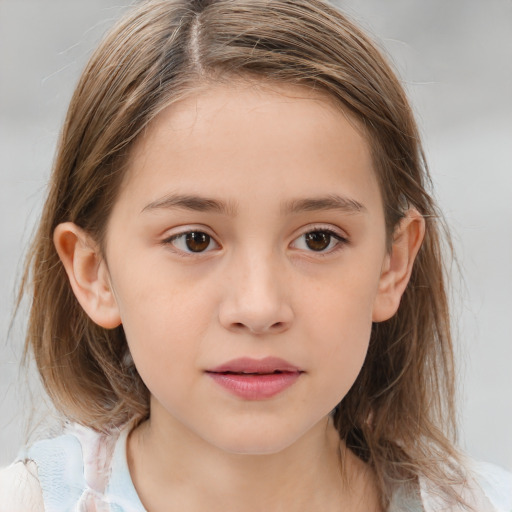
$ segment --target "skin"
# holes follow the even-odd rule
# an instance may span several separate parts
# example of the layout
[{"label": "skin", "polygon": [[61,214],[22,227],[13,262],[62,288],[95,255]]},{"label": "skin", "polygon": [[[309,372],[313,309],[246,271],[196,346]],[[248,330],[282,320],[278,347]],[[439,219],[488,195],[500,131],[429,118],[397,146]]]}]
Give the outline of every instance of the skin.
[{"label": "skin", "polygon": [[[108,329],[122,323],[138,371],[151,393],[151,417],[129,437],[128,454],[131,474],[142,502],[149,512],[167,510],[169,502],[183,510],[284,510],[380,510],[372,473],[340,441],[328,415],[354,383],[366,355],[372,323],[389,319],[396,311],[424,233],[423,219],[412,209],[396,230],[391,251],[387,252],[382,199],[366,140],[354,121],[321,94],[293,86],[257,87],[241,83],[212,87],[165,109],[136,143],[124,182],[108,223],[105,255],[74,223],[59,224],[54,240],[77,298],[94,321]],[[281,357],[304,371],[292,386],[268,400],[246,400],[227,392],[204,372],[238,356],[259,359],[269,356]],[[209,235],[204,251],[191,252],[182,233],[192,231]],[[312,250],[305,235],[312,232],[329,242],[323,250]],[[214,210],[209,203],[177,200],[183,196],[216,201]]]}]

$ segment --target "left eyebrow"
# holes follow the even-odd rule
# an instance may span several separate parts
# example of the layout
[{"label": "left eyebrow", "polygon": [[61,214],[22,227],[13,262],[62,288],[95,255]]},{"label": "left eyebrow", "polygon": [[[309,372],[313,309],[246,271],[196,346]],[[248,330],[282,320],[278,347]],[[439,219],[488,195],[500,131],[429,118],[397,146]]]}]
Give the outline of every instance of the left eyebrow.
[{"label": "left eyebrow", "polygon": [[317,211],[325,211],[336,210],[351,214],[358,213],[366,213],[367,211],[366,207],[361,203],[353,199],[347,197],[336,195],[331,195],[323,197],[299,199],[290,201],[284,204],[282,210],[284,214],[293,213],[297,213]]}]

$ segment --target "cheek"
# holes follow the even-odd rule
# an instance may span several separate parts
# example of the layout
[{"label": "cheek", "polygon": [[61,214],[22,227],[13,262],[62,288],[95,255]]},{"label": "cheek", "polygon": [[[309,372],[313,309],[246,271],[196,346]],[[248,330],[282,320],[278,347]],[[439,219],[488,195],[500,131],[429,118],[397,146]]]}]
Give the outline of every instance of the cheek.
[{"label": "cheek", "polygon": [[[316,340],[316,349],[312,352],[318,360],[318,368],[323,371],[323,382],[334,381],[338,390],[344,395],[352,385],[360,371],[365,359],[371,334],[373,305],[377,292],[380,274],[378,265],[368,265],[362,260],[359,265],[350,266],[350,272],[340,271],[337,277],[324,282],[324,286],[317,287],[313,297],[308,300],[310,313],[308,316],[307,335],[309,339]],[[308,307],[305,303],[304,308]]]},{"label": "cheek", "polygon": [[170,276],[154,275],[147,271],[142,276],[131,279],[126,276],[119,276],[117,290],[118,304],[122,323],[132,356],[140,374],[143,379],[154,379],[158,375],[164,375],[167,380],[178,373],[186,365],[193,368],[196,364],[197,355],[212,315],[211,302],[203,289],[201,293],[192,286],[180,286],[179,279],[174,279]]},{"label": "cheek", "polygon": [[331,323],[331,328],[325,333],[321,342],[323,346],[323,352],[318,369],[323,375],[324,385],[334,385],[340,400],[347,393],[360,372],[367,353],[371,332],[371,320],[368,313],[361,315],[351,314],[341,315],[338,309],[337,321]]}]

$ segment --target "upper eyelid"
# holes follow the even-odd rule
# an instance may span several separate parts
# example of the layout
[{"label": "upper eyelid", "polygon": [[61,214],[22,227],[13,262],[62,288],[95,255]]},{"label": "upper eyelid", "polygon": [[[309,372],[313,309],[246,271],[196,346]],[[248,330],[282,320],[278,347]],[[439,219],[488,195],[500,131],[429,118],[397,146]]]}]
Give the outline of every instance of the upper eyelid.
[{"label": "upper eyelid", "polygon": [[166,236],[163,240],[163,242],[166,242],[178,239],[187,235],[191,233],[203,233],[210,237],[214,242],[216,245],[220,246],[220,244],[217,240],[216,236],[213,235],[209,233],[205,230],[195,229],[191,229],[193,230],[188,230],[180,232]]},{"label": "upper eyelid", "polygon": [[[294,232],[292,240],[311,232],[320,231],[324,231],[329,232],[344,239],[348,240],[349,234],[343,229],[337,226],[333,226],[332,224],[325,224],[319,223],[317,224],[310,224],[303,226]],[[163,241],[168,241],[193,232],[203,232],[213,238],[216,243],[220,245],[217,233],[212,229],[206,226],[199,226],[185,227],[184,225],[182,230],[180,227],[172,228],[172,230],[176,229],[180,231],[169,234],[164,234]]]},{"label": "upper eyelid", "polygon": [[162,236],[163,241],[177,238],[186,234],[196,232],[201,232],[206,234],[212,238],[218,243],[217,240],[218,236],[212,229],[205,226],[180,226],[166,230]]},{"label": "upper eyelid", "polygon": [[347,236],[330,229],[312,229],[303,232],[297,236],[294,237],[291,242],[292,243],[304,236],[311,233],[320,232],[328,233],[332,237],[338,240],[338,242],[345,244],[349,243],[349,240]]},{"label": "upper eyelid", "polygon": [[321,223],[317,224],[312,224],[304,226],[298,230],[294,236],[293,240],[299,237],[309,233],[319,231],[328,232],[343,239],[347,240],[349,239],[349,235],[346,230],[338,227],[331,224],[324,224]]},{"label": "upper eyelid", "polygon": [[314,232],[325,232],[333,234],[341,237],[345,237],[344,233],[340,230],[332,228],[322,227],[314,227],[316,228],[308,229],[301,234],[306,234]]}]

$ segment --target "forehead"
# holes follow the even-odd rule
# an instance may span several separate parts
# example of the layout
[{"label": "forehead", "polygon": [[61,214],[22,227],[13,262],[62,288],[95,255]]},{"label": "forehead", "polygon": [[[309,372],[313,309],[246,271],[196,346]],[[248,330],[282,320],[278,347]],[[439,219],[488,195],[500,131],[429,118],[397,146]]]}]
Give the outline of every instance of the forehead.
[{"label": "forehead", "polygon": [[178,188],[177,192],[201,192],[207,187],[210,194],[214,191],[234,191],[237,183],[255,193],[268,194],[269,189],[303,195],[305,187],[313,193],[326,194],[330,185],[336,186],[339,181],[344,188],[375,188],[376,184],[368,142],[358,122],[346,112],[327,94],[302,86],[248,82],[236,82],[230,85],[218,84],[204,88],[165,108],[151,123],[132,149],[124,185],[139,195],[145,192],[147,196],[163,193],[162,187]]},{"label": "forehead", "polygon": [[[200,84],[171,104],[152,120],[148,128],[136,142],[135,150],[157,131],[173,129],[178,130],[195,130],[195,135],[199,135],[199,130],[209,124],[208,128],[219,121],[223,124],[215,126],[218,129],[230,124],[239,128],[248,123],[264,122],[270,128],[286,127],[286,132],[292,132],[306,126],[313,128],[315,122],[340,121],[340,116],[363,138],[367,137],[359,121],[344,108],[331,94],[308,86],[289,84],[272,81],[259,81],[248,78],[239,78],[230,83],[225,82]],[[197,123],[202,120],[202,125]]]}]

